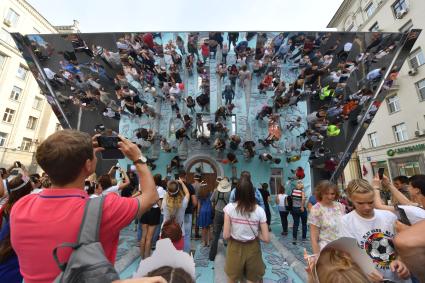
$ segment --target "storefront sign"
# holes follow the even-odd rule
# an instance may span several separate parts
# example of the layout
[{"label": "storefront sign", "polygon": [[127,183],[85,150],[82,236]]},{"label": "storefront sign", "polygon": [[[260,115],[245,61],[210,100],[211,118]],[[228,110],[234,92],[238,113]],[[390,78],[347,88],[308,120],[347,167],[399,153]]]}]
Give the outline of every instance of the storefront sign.
[{"label": "storefront sign", "polygon": [[387,155],[391,157],[395,155],[396,154],[400,154],[412,152],[416,151],[420,151],[425,150],[425,144],[418,144],[416,145],[403,147],[395,149],[390,149],[387,151]]}]

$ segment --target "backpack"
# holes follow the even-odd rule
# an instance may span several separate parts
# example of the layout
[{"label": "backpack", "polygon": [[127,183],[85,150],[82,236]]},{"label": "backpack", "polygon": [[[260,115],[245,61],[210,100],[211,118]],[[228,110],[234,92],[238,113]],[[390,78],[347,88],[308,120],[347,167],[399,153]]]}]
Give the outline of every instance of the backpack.
[{"label": "backpack", "polygon": [[[79,233],[78,239],[76,243],[62,243],[53,250],[53,257],[62,272],[57,276],[54,282],[59,283],[63,282],[70,283],[96,283],[111,282],[120,278],[114,267],[105,256],[103,248],[99,240],[100,222],[101,224],[104,197],[89,199],[86,204],[82,222]],[[58,249],[64,247],[74,249],[67,263],[61,263],[58,258],[57,253]]]},{"label": "backpack", "polygon": [[220,200],[224,202],[225,206],[226,206],[228,202],[226,201],[224,197],[225,193],[221,192],[218,192],[218,194],[215,204],[216,206],[219,200],[220,202]]},{"label": "backpack", "polygon": [[291,211],[293,207],[293,203],[292,194],[290,196],[289,194],[286,198],[287,205],[285,205],[285,210],[287,211]]}]

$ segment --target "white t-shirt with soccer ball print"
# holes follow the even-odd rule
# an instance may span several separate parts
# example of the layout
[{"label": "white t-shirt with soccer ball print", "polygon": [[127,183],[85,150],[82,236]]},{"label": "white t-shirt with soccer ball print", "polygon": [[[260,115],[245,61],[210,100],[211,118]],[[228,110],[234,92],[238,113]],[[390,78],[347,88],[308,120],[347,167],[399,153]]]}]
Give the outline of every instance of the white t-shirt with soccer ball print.
[{"label": "white t-shirt with soccer ball print", "polygon": [[396,257],[396,252],[394,247],[393,240],[395,234],[394,229],[394,225],[397,218],[392,212],[383,210],[374,209],[374,217],[369,219],[361,217],[355,210],[343,216],[342,219],[340,229],[340,237],[348,237],[355,238],[361,249],[363,249],[372,259],[375,264],[377,270],[383,275],[385,279],[389,279],[395,282],[406,283],[411,281],[410,279],[406,280],[400,279],[397,275],[390,270],[390,264]]}]

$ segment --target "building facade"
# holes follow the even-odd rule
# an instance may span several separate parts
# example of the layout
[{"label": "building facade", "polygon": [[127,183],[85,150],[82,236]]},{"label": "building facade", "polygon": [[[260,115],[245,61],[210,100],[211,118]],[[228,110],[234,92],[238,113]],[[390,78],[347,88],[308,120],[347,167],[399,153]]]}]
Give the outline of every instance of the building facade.
[{"label": "building facade", "polygon": [[[401,175],[411,176],[415,174],[425,174],[425,59],[424,55],[425,45],[425,36],[422,32],[415,44],[409,57],[402,67],[398,77],[389,94],[368,129],[357,149],[358,159],[354,158],[345,171],[346,180],[361,177],[370,180],[380,167],[384,168],[387,175],[394,177]],[[344,0],[336,13],[328,25],[329,28],[336,28],[340,31],[366,31],[404,32],[413,28],[425,29],[425,19],[422,14],[425,9],[425,1],[415,0]]]},{"label": "building facade", "polygon": [[30,171],[34,172],[38,170],[34,156],[37,145],[44,139],[60,127],[59,123],[50,106],[40,91],[39,87],[16,46],[10,34],[12,32],[18,32],[22,34],[51,33],[59,33],[56,29],[26,1],[20,0],[6,0],[0,2],[0,118],[0,167],[7,167],[17,160],[21,161]]}]

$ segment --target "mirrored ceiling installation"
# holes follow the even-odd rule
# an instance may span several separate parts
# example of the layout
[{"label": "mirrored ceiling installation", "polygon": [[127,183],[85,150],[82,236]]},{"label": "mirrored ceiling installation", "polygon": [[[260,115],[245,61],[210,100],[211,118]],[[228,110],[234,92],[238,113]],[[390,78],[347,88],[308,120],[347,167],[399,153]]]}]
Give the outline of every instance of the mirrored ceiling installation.
[{"label": "mirrored ceiling installation", "polygon": [[224,175],[236,179],[242,170],[250,171],[253,179],[270,183],[273,194],[279,185],[302,179],[308,192],[315,182],[324,178],[336,181],[378,109],[384,97],[392,91],[392,84],[420,31],[414,30],[408,33],[271,32],[166,32],[28,35],[24,37],[18,34],[14,36],[33,74],[64,128],[73,128],[92,134],[110,129],[136,142],[149,158],[149,164],[155,173],[173,175],[197,157],[207,161],[216,175]]}]

